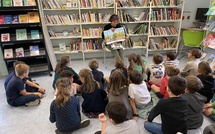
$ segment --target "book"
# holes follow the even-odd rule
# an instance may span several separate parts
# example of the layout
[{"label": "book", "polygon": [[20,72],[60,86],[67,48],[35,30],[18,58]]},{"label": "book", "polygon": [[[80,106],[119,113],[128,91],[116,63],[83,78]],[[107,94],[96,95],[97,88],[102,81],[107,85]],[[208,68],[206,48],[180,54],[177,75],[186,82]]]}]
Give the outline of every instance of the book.
[{"label": "book", "polygon": [[123,27],[119,27],[121,28],[116,28],[113,32],[110,28],[110,30],[106,30],[104,31],[104,35],[106,43],[107,44],[111,44],[117,42],[125,41],[125,32]]},{"label": "book", "polygon": [[4,58],[7,59],[9,58],[13,58],[13,49],[11,48],[9,49],[4,49]]},{"label": "book", "polygon": [[32,30],[30,31],[31,35],[31,39],[39,39],[40,38],[39,34],[39,30]]},{"label": "book", "polygon": [[214,65],[215,61],[215,54],[211,54],[207,60],[207,61],[211,66],[212,67]]},{"label": "book", "polygon": [[12,6],[12,0],[2,0],[2,6],[4,7],[8,7]]},{"label": "book", "polygon": [[16,40],[27,40],[27,33],[26,29],[16,29]]},{"label": "book", "polygon": [[6,42],[10,41],[10,34],[8,33],[2,33],[1,36],[1,42]]},{"label": "book", "polygon": [[35,56],[40,55],[39,52],[39,46],[37,45],[33,45],[35,46],[30,46],[30,56]]},{"label": "book", "polygon": [[23,6],[23,1],[21,0],[13,0],[13,6]]},{"label": "book", "polygon": [[12,24],[18,24],[19,22],[19,16],[17,15],[13,15],[12,20]]},{"label": "book", "polygon": [[20,48],[16,48],[15,50],[16,54],[16,57],[24,57],[24,50],[21,46]]},{"label": "book", "polygon": [[28,21],[29,23],[40,22],[39,17],[39,16],[38,12],[28,12]]},{"label": "book", "polygon": [[19,17],[19,23],[28,23],[28,15],[26,14],[20,14]]},{"label": "book", "polygon": [[36,1],[34,0],[24,0],[24,6],[36,6]]},{"label": "book", "polygon": [[215,49],[215,34],[213,33],[209,33],[202,41],[200,44],[207,47],[214,49]]},{"label": "book", "polygon": [[64,43],[59,43],[59,47],[61,52],[66,51],[66,44]]},{"label": "book", "polygon": [[0,24],[4,24],[4,15],[0,15]]},{"label": "book", "polygon": [[4,24],[12,24],[12,15],[4,15]]}]

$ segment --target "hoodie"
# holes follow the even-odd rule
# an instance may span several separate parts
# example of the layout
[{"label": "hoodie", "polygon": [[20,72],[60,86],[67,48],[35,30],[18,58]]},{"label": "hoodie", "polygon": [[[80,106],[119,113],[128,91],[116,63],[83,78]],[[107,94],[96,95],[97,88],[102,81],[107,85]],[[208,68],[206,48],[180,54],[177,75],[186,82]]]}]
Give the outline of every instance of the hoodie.
[{"label": "hoodie", "polygon": [[203,120],[203,116],[202,111],[203,113],[203,107],[205,103],[204,102],[206,101],[206,97],[205,97],[200,94],[196,92],[195,93],[191,93],[187,92],[189,93],[184,93],[183,95],[186,99],[187,97],[188,103],[188,130],[192,129],[196,129],[202,126]]}]

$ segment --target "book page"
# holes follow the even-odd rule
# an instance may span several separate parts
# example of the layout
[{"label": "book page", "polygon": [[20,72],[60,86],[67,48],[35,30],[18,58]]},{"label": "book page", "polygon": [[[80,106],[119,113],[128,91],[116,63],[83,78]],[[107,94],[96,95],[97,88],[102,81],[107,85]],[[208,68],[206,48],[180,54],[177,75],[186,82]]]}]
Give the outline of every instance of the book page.
[{"label": "book page", "polygon": [[110,29],[111,30],[106,30],[104,31],[104,35],[106,43],[106,44],[110,44],[118,42],[125,41],[125,32],[123,27],[119,27],[121,28],[116,28],[114,32]]}]

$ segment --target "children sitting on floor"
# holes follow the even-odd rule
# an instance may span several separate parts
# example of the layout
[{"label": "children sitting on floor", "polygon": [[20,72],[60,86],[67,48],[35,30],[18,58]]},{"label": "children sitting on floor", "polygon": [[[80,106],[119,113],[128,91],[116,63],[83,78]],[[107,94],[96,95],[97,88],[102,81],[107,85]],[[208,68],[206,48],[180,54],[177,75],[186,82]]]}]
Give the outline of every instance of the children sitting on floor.
[{"label": "children sitting on floor", "polygon": [[57,122],[56,123],[57,130],[55,130],[56,134],[59,134],[71,132],[78,129],[86,127],[90,124],[90,120],[82,120],[81,122],[80,106],[78,98],[77,98],[73,96],[72,97],[70,96],[71,90],[71,86],[72,84],[70,79],[64,77],[60,78],[56,81],[56,89],[58,89],[58,92],[56,96],[56,99],[52,101],[50,108],[50,115],[49,119],[51,123]]},{"label": "children sitting on floor", "polygon": [[170,50],[166,52],[166,58],[163,63],[163,64],[166,68],[167,65],[173,65],[177,67],[178,67],[179,63],[180,62],[176,59],[177,55],[175,51],[172,51]]},{"label": "children sitting on floor", "polygon": [[189,76],[197,76],[198,74],[198,65],[200,62],[200,58],[202,54],[202,51],[199,49],[192,49],[188,54],[188,58],[191,60],[187,62],[184,68],[180,73],[180,76],[184,77]]},{"label": "children sitting on floor", "polygon": [[24,78],[28,78],[29,70],[29,66],[25,64],[19,64],[15,66],[15,75],[9,82],[6,88],[6,95],[8,104],[9,104],[12,106],[24,106],[22,105],[31,106],[35,106],[40,104],[40,98],[42,98],[42,92],[41,94],[37,88],[37,91],[28,91],[28,93],[25,89],[26,79]]}]

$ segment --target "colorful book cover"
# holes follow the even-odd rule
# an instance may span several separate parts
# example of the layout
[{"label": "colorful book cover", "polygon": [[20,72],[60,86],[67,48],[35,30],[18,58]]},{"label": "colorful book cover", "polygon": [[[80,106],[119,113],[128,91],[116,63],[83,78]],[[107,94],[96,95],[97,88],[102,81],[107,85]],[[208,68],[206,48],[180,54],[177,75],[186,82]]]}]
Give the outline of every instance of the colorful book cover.
[{"label": "colorful book cover", "polygon": [[28,21],[29,23],[40,22],[39,17],[39,16],[38,12],[28,12]]},{"label": "colorful book cover", "polygon": [[2,33],[1,36],[1,42],[6,42],[10,41],[10,34],[8,33]]},{"label": "colorful book cover", "polygon": [[26,14],[21,14],[23,15],[19,15],[19,23],[28,23],[28,15]]},{"label": "colorful book cover", "polygon": [[16,57],[24,57],[24,50],[21,46],[20,48],[16,48],[15,50],[16,54]]},{"label": "colorful book cover", "polygon": [[207,61],[211,66],[214,65],[215,59],[215,54],[211,54],[208,59]]},{"label": "colorful book cover", "polygon": [[3,7],[8,7],[12,6],[12,0],[2,0],[2,3]]},{"label": "colorful book cover", "polygon": [[36,6],[36,1],[34,0],[23,0],[26,1],[26,5],[24,6]]},{"label": "colorful book cover", "polygon": [[110,30],[105,30],[104,33],[106,44],[111,44],[116,42],[120,42],[125,40],[125,32],[123,27],[119,27],[121,28],[116,28],[114,31]]},{"label": "colorful book cover", "polygon": [[4,24],[4,15],[0,15],[0,24]]},{"label": "colorful book cover", "polygon": [[4,49],[4,58],[6,59],[13,58],[13,49],[11,48],[9,49]]},{"label": "colorful book cover", "polygon": [[66,51],[66,44],[64,43],[59,43],[59,47],[61,52],[64,51]]},{"label": "colorful book cover", "polygon": [[26,29],[16,29],[16,40],[27,40],[27,34]]},{"label": "colorful book cover", "polygon": [[12,22],[12,24],[18,24],[19,22],[19,16],[17,15],[13,15]]},{"label": "colorful book cover", "polygon": [[39,34],[39,30],[32,30],[30,31],[31,33],[31,39],[39,39],[40,38]]},{"label": "colorful book cover", "polygon": [[203,40],[200,44],[207,47],[214,49],[215,49],[215,34],[213,33],[209,33]]},{"label": "colorful book cover", "polygon": [[4,15],[4,24],[12,24],[12,15]]},{"label": "colorful book cover", "polygon": [[30,56],[35,56],[39,55],[39,46],[37,45],[33,45],[35,46],[30,46]]},{"label": "colorful book cover", "polygon": [[23,6],[23,1],[21,0],[13,0],[13,6]]}]

